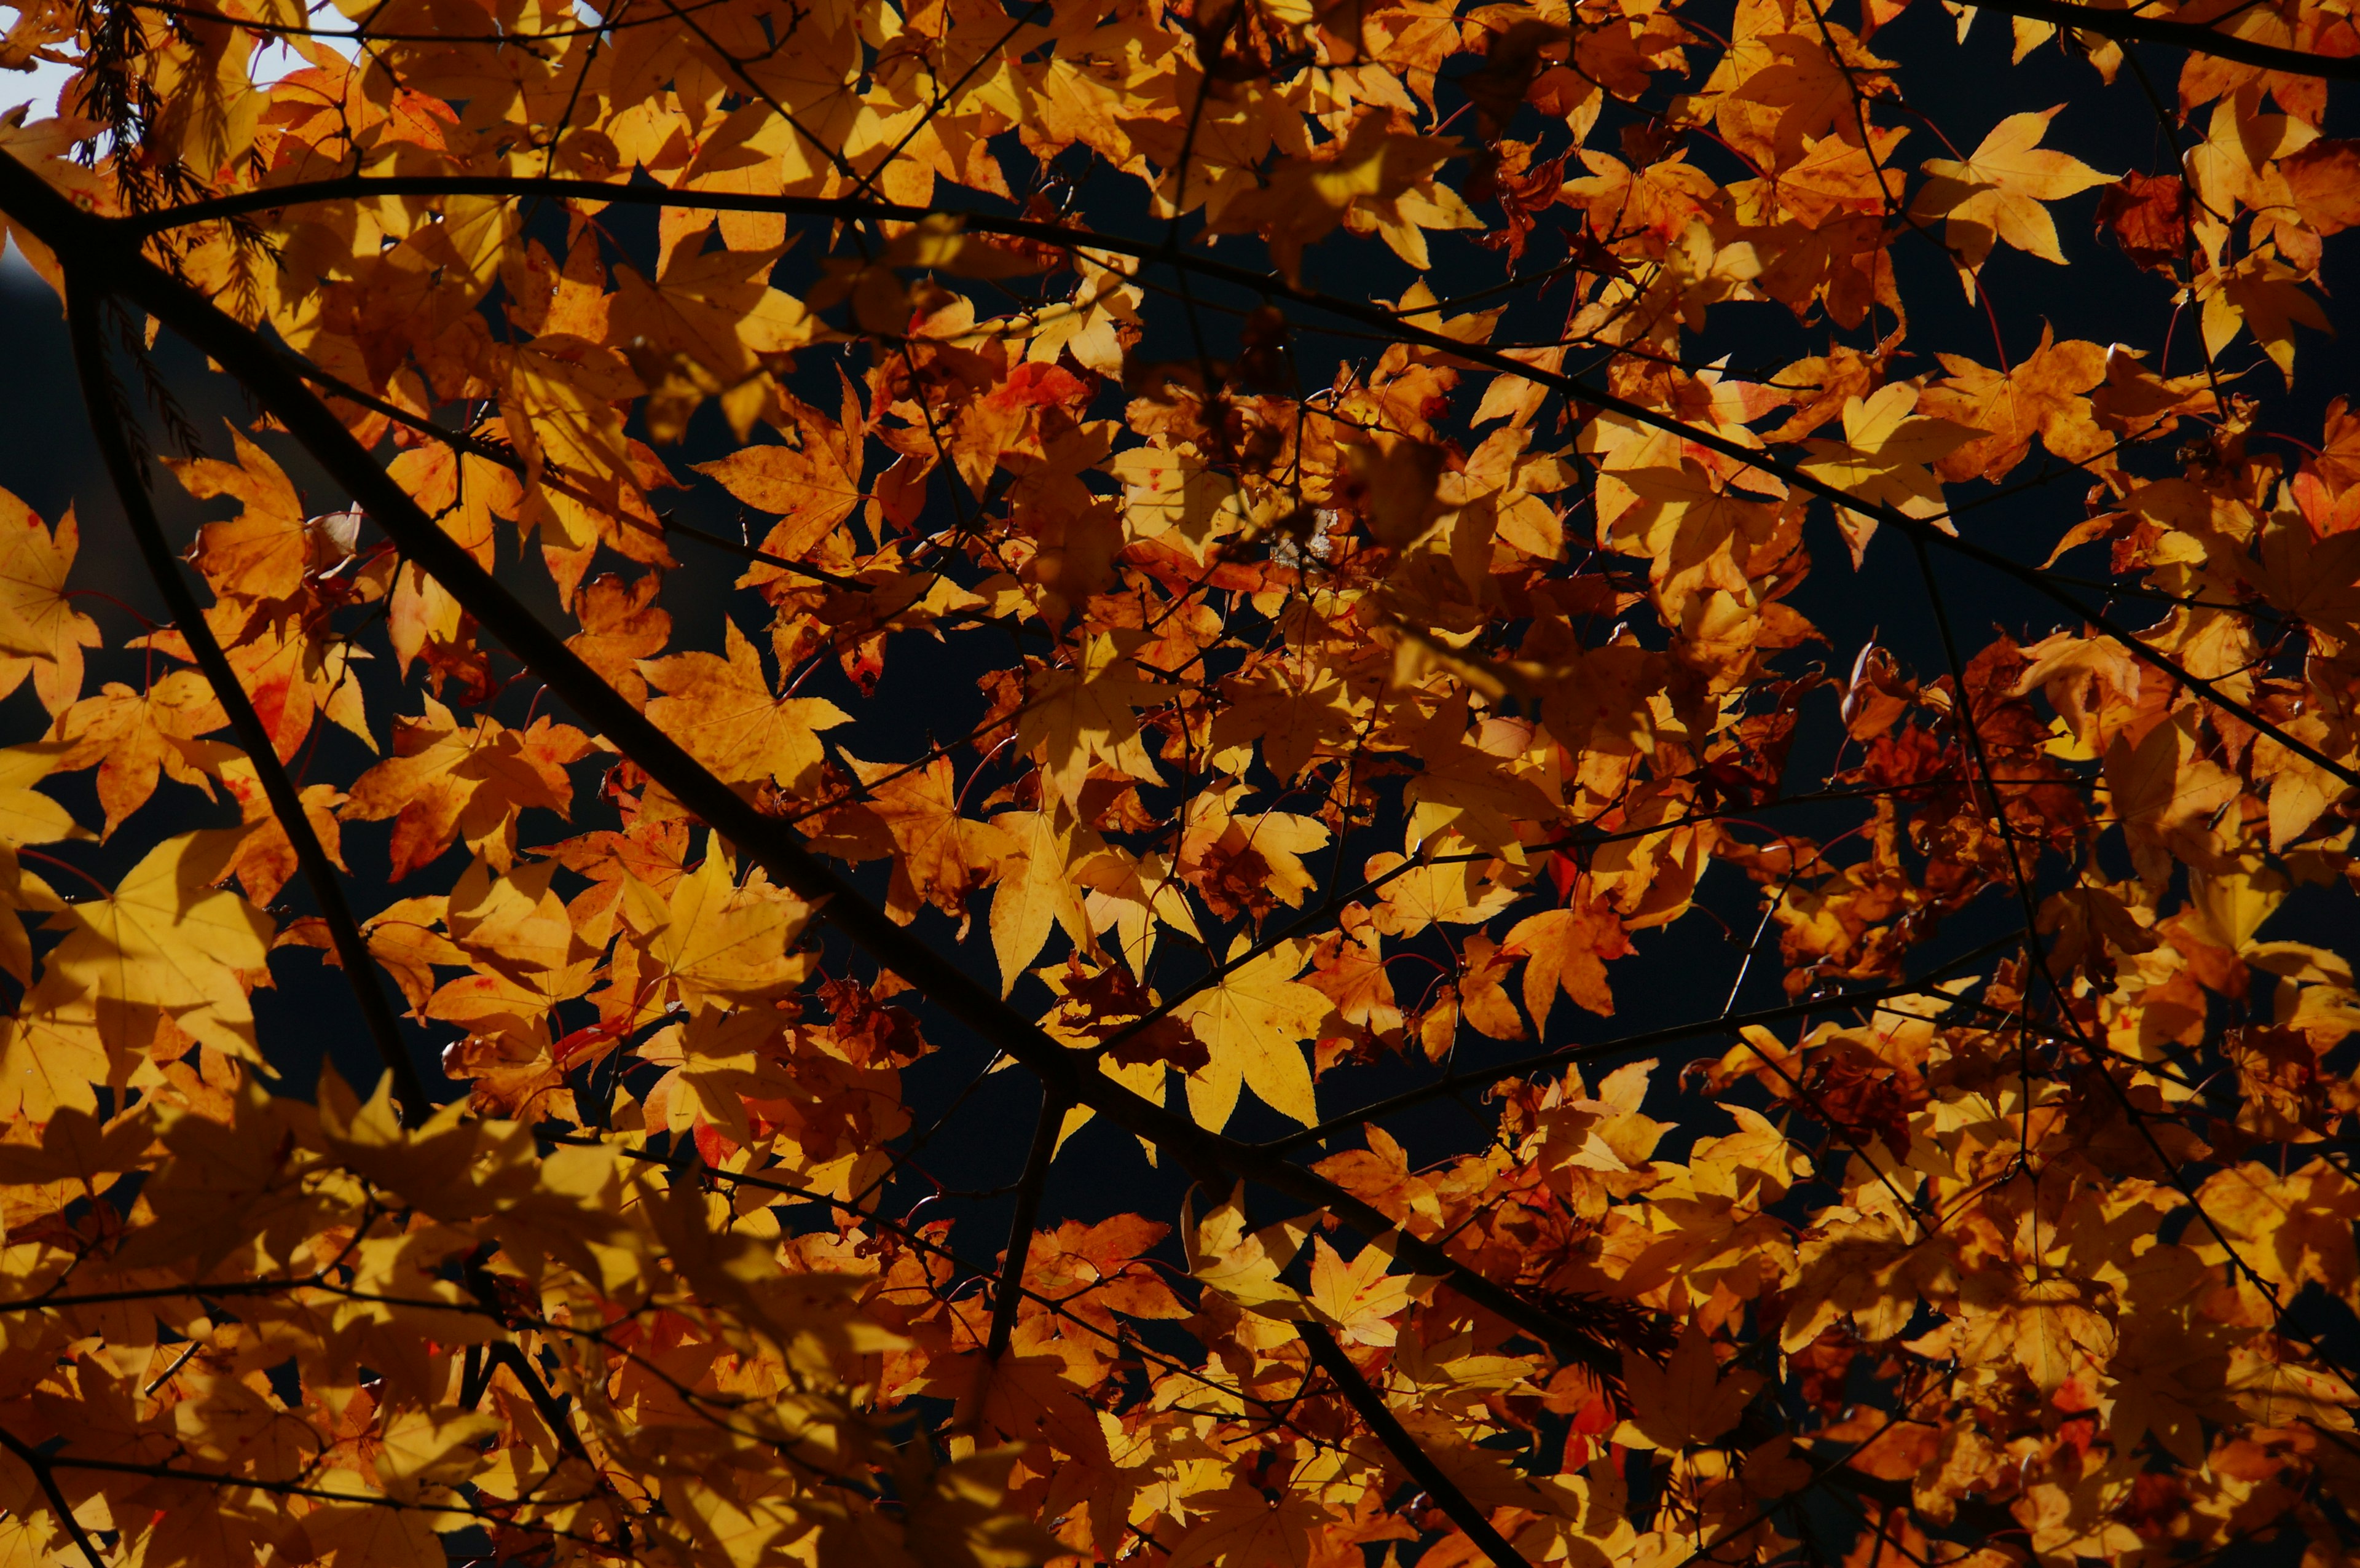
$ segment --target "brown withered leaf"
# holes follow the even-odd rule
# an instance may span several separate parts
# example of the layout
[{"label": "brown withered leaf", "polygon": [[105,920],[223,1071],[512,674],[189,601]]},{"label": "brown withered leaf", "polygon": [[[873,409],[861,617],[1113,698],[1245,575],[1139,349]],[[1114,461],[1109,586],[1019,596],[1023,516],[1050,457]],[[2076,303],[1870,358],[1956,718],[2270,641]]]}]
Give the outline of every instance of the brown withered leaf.
[{"label": "brown withered leaf", "polygon": [[2109,233],[2127,256],[2142,268],[2169,273],[2188,257],[2192,204],[2185,181],[2177,175],[2147,176],[2133,171],[2105,190],[2101,196],[2095,221],[2100,231]]},{"label": "brown withered leaf", "polygon": [[2320,138],[2278,161],[2278,168],[2304,223],[2323,237],[2360,224],[2360,138]]},{"label": "brown withered leaf", "polygon": [[1152,995],[1120,964],[1110,964],[1093,972],[1069,961],[1067,987],[1059,1012],[1065,1028],[1077,1035],[1114,1042],[1107,1055],[1124,1066],[1162,1063],[1193,1074],[1210,1062],[1209,1051],[1186,1022],[1167,1013],[1146,1023],[1140,1022],[1155,1007]]}]

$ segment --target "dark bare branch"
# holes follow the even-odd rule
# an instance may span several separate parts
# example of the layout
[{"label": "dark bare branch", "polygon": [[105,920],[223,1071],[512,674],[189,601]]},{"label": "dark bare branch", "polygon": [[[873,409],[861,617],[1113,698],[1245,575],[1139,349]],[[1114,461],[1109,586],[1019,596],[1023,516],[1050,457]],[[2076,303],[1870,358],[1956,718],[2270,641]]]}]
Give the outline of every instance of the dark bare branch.
[{"label": "dark bare branch", "polygon": [[1003,1263],[996,1288],[986,1358],[995,1364],[1007,1349],[1015,1324],[1032,1236],[1054,1151],[1069,1103],[1046,1085],[1027,1159],[1019,1184]]},{"label": "dark bare branch", "polygon": [[2057,0],[1975,0],[1979,7],[2049,23],[2125,42],[2151,42],[2289,74],[2347,82],[2360,82],[2360,57],[2332,56],[2267,45],[2205,26],[2142,14],[2129,9],[2104,9]]},{"label": "dark bare branch", "polygon": [[1312,1359],[1337,1385],[1338,1391],[1404,1471],[1466,1534],[1496,1568],[1531,1568],[1529,1564],[1498,1531],[1481,1511],[1407,1432],[1327,1329],[1317,1322],[1298,1322],[1297,1332]]}]

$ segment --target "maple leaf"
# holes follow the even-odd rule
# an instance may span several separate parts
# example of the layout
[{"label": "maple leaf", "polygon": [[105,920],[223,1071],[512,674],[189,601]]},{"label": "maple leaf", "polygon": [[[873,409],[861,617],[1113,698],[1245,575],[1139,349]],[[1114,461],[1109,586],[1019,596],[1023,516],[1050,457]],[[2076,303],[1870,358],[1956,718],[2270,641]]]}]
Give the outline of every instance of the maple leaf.
[{"label": "maple leaf", "polygon": [[[1894,382],[1866,398],[1848,397],[1842,410],[1844,439],[1840,442],[1817,439],[1808,443],[1812,458],[1801,465],[1802,471],[1863,499],[1888,506],[1914,517],[1939,518],[1947,507],[1935,474],[1929,466],[1983,433],[1942,417],[1912,414],[1920,397],[1918,387]],[[1857,565],[1877,527],[1874,518],[1840,507],[1837,515]]]},{"label": "maple leaf", "polygon": [[1003,979],[1002,996],[1011,993],[1016,981],[1038,955],[1052,929],[1062,929],[1079,953],[1093,947],[1092,920],[1072,880],[1073,866],[1085,849],[1084,840],[1097,838],[1074,824],[1066,813],[1053,811],[1015,811],[995,817],[992,823],[1008,842],[1006,862],[995,889],[988,923]]},{"label": "maple leaf", "polygon": [[2169,273],[2188,255],[2191,202],[2186,183],[2178,175],[2147,176],[2133,172],[2127,173],[2103,195],[2095,218],[2098,227],[2110,232],[2127,256],[2144,268]]},{"label": "maple leaf", "polygon": [[1217,748],[1259,743],[1265,764],[1283,781],[1293,782],[1322,752],[1337,750],[1353,734],[1354,706],[1349,688],[1329,668],[1318,667],[1308,686],[1299,686],[1283,668],[1265,665],[1253,680],[1226,680],[1221,686],[1228,703],[1214,720],[1213,742]]},{"label": "maple leaf", "polygon": [[82,699],[59,715],[52,735],[63,746],[56,763],[60,771],[97,766],[97,794],[106,815],[107,836],[152,797],[160,775],[211,791],[204,774],[188,750],[188,743],[227,722],[209,685],[195,671],[175,670],[163,675],[141,692],[112,681],[96,696]]},{"label": "maple leaf", "polygon": [[1300,857],[1325,845],[1329,836],[1325,826],[1315,820],[1288,812],[1238,813],[1232,809],[1246,791],[1240,786],[1226,790],[1204,792],[1191,806],[1175,858],[1176,871],[1194,887],[1216,919],[1228,920],[1247,912],[1258,920],[1280,905],[1300,906],[1305,892],[1317,879]]},{"label": "maple leaf", "polygon": [[893,881],[888,894],[888,912],[905,924],[926,904],[965,920],[967,895],[997,880],[1015,844],[996,825],[962,817],[951,760],[939,755],[918,768],[868,763],[844,753],[844,760],[863,785],[865,798],[858,809],[881,822],[893,844]]},{"label": "maple leaf", "polygon": [[233,426],[230,431],[237,461],[234,463],[205,458],[174,462],[169,465],[185,491],[201,500],[228,496],[241,503],[237,517],[206,524],[199,532],[196,563],[218,593],[251,599],[285,599],[300,588],[305,572],[316,566],[331,566],[342,553],[322,529],[308,523],[300,496],[276,461]]},{"label": "maple leaf", "polygon": [[[716,376],[730,382],[745,377],[759,357],[783,354],[810,342],[818,324],[800,301],[768,285],[781,248],[696,252],[677,248],[669,255],[658,281],[651,285],[628,267],[617,269],[617,289],[607,310],[610,340],[628,344],[635,350],[683,354]],[[748,421],[733,420],[742,440]]]},{"label": "maple leaf", "polygon": [[604,573],[583,583],[575,594],[574,611],[583,629],[566,640],[568,648],[636,705],[644,706],[649,689],[638,665],[662,650],[672,637],[672,617],[654,603],[661,581],[660,573],[651,572],[628,581],[615,573]]},{"label": "maple leaf", "polygon": [[1227,232],[1261,232],[1279,269],[1292,280],[1297,277],[1303,249],[1342,224],[1374,229],[1406,264],[1422,269],[1430,263],[1422,230],[1483,227],[1455,194],[1432,183],[1435,171],[1460,151],[1456,141],[1394,133],[1384,114],[1358,118],[1345,140],[1324,157],[1291,157],[1281,161],[1262,188],[1222,203],[1214,226]]},{"label": "maple leaf", "polygon": [[49,1122],[63,1113],[89,1113],[98,1105],[93,1085],[106,1082],[114,1067],[103,1039],[81,1019],[51,1020],[38,1013],[0,1018],[0,1114],[34,1122]]},{"label": "maple leaf", "polygon": [[450,710],[428,697],[420,718],[397,724],[394,754],[356,779],[340,814],[359,822],[395,819],[390,877],[397,881],[440,856],[458,838],[497,867],[505,868],[513,857],[518,813],[530,806],[566,813],[573,791],[564,767],[586,754],[589,739],[579,731],[542,716],[523,731],[512,730],[487,717],[463,726]]},{"label": "maple leaf", "polygon": [[1732,1428],[1764,1381],[1759,1374],[1740,1368],[1723,1375],[1710,1341],[1692,1325],[1682,1336],[1667,1361],[1660,1366],[1635,1352],[1624,1353],[1623,1377],[1630,1394],[1632,1416],[1616,1429],[1615,1440],[1633,1448],[1678,1450],[1712,1440]]},{"label": "maple leaf", "polygon": [[1249,1231],[1241,1187],[1197,1220],[1193,1212],[1193,1195],[1184,1209],[1182,1230],[1189,1272],[1205,1286],[1244,1311],[1284,1319],[1295,1318],[1305,1311],[1301,1293],[1280,1279],[1307,1235],[1307,1227],[1297,1222],[1284,1222]]},{"label": "maple leaf", "polygon": [[2011,114],[2001,121],[1966,159],[1928,159],[1920,168],[1930,179],[1910,203],[1911,217],[1923,223],[1944,219],[1944,239],[1958,264],[1970,298],[1974,298],[1975,278],[1996,242],[2063,266],[2053,221],[2044,205],[2114,180],[2067,154],[2038,147],[2063,104],[2046,111]]},{"label": "maple leaf", "polygon": [[2103,1313],[2093,1308],[2088,1285],[2056,1277],[2028,1282],[2009,1273],[1983,1272],[1972,1276],[1961,1290],[1960,1301],[1964,1323],[1958,1338],[1962,1355],[1978,1363],[2014,1361],[2043,1393],[2054,1393],[2078,1372],[2109,1356],[2114,1347],[2113,1331]]},{"label": "maple leaf", "polygon": [[793,559],[806,558],[858,510],[868,495],[862,485],[858,431],[847,431],[816,416],[800,423],[804,443],[801,448],[772,444],[746,445],[722,460],[697,465],[734,496],[758,510],[781,517],[761,542],[764,553]]},{"label": "maple leaf", "polygon": [[1404,1022],[1371,918],[1366,910],[1349,905],[1339,921],[1340,929],[1326,938],[1312,951],[1312,968],[1304,982],[1328,997],[1337,1014],[1348,1024],[1381,1036],[1398,1030]]},{"label": "maple leaf", "polygon": [[2278,169],[2304,223],[2323,237],[2360,224],[2360,139],[2319,138],[2278,159]]},{"label": "maple leaf", "polygon": [[1171,1568],[1203,1568],[1211,1563],[1250,1565],[1306,1563],[1336,1514],[1328,1505],[1314,1495],[1290,1490],[1273,1501],[1258,1488],[1240,1483],[1205,1497],[1205,1508],[1178,1539],[1169,1561]]},{"label": "maple leaf", "polygon": [[2044,324],[2041,344],[2005,375],[1993,372],[1961,355],[1939,355],[1949,376],[1922,392],[1916,408],[1926,414],[1982,433],[1933,462],[1934,472],[1943,482],[1957,483],[1974,476],[1996,483],[2015,469],[2028,453],[2031,438],[2038,433],[2051,454],[2072,463],[2095,459],[2113,443],[2094,424],[2092,405],[2083,395],[2105,379],[2105,352],[2097,344],[2078,340],[2058,344]]},{"label": "maple leaf", "polygon": [[1317,990],[1293,978],[1304,969],[1308,953],[1301,942],[1283,942],[1258,955],[1246,957],[1250,939],[1240,934],[1229,955],[1239,966],[1175,1006],[1170,1016],[1189,1029],[1210,1055],[1206,1067],[1185,1079],[1191,1116],[1199,1126],[1214,1131],[1227,1125],[1235,1109],[1241,1087],[1250,1087],[1270,1107],[1308,1127],[1317,1120],[1311,1076],[1304,1048],[1329,1014],[1328,999]]},{"label": "maple leaf", "polygon": [[44,707],[55,715],[74,701],[82,687],[83,648],[101,645],[101,634],[90,617],[74,609],[64,585],[79,549],[79,528],[70,508],[52,531],[13,494],[0,489],[0,693],[16,689],[29,670]]},{"label": "maple leaf", "polygon": [[225,868],[242,836],[235,831],[184,833],[166,841],[147,855],[105,898],[65,906],[48,919],[51,928],[63,933],[24,1005],[30,1029],[95,1040],[112,1060],[145,1050],[161,1016],[185,1034],[226,1053],[261,1064],[248,996],[237,972],[262,968],[268,958],[272,923],[241,897],[209,886]]},{"label": "maple leaf", "polygon": [[0,843],[11,848],[92,837],[62,803],[31,787],[54,772],[63,760],[64,747],[51,741],[0,749]]},{"label": "maple leaf", "polygon": [[2092,396],[2093,413],[2101,427],[2128,441],[2165,435],[2177,427],[2182,415],[2202,415],[2217,406],[2212,377],[2228,378],[2218,371],[2167,379],[2144,369],[2137,352],[2117,343],[2107,349],[2107,381]]},{"label": "maple leaf", "polygon": [[[224,762],[219,775],[228,792],[238,803],[246,830],[230,869],[248,899],[258,907],[269,907],[279,892],[297,873],[300,863],[287,830],[274,811],[249,759],[239,757]],[[341,824],[335,811],[347,798],[332,785],[317,784],[303,787],[298,795],[305,819],[333,866],[348,873],[341,853]]]},{"label": "maple leaf", "polygon": [[499,388],[502,426],[526,463],[521,520],[544,522],[563,548],[578,550],[598,542],[600,514],[610,516],[640,495],[616,400],[639,390],[628,370],[598,346],[562,332],[548,334],[525,346],[496,352],[495,380]]},{"label": "maple leaf", "polygon": [[902,1491],[909,1498],[903,1539],[919,1562],[942,1568],[1030,1568],[1061,1554],[1061,1543],[1009,1497],[1011,1472],[1025,1450],[1019,1444],[968,1454],[933,1469],[917,1486],[905,1479]]},{"label": "maple leaf", "polygon": [[2207,355],[2219,356],[2242,327],[2250,332],[2291,387],[2295,352],[2293,327],[2298,323],[2333,333],[2333,329],[2320,304],[2300,288],[2300,275],[2266,246],[2244,256],[2229,267],[2212,269],[2196,279],[2195,293],[2202,302],[2201,320]]},{"label": "maple leaf", "polygon": [[1578,1005],[1600,1016],[1611,1016],[1614,1010],[1603,961],[1633,952],[1619,921],[1603,907],[1587,903],[1531,915],[1509,931],[1508,947],[1529,955],[1523,985],[1524,1001],[1536,1029],[1544,1030],[1559,989]]},{"label": "maple leaf", "polygon": [[1163,1067],[1169,1065],[1192,1073],[1205,1068],[1210,1057],[1207,1048],[1185,1022],[1167,1014],[1148,1018],[1159,1008],[1154,994],[1133,980],[1120,964],[1088,968],[1077,959],[1070,959],[1064,972],[1044,976],[1060,996],[1060,1004],[1048,1021],[1061,1036],[1076,1041],[1094,1040],[1107,1042],[1106,1059],[1123,1068],[1158,1068],[1150,1080],[1160,1095]]},{"label": "maple leaf", "polygon": [[[403,451],[388,465],[387,473],[487,571],[495,564],[497,518],[519,517],[524,495],[519,478],[508,469],[483,457],[437,443]],[[413,564],[405,564],[397,577],[388,603],[388,633],[396,659],[405,676],[411,662],[431,646],[455,648],[463,641],[466,618],[456,599],[436,580]]]},{"label": "maple leaf", "polygon": [[1046,779],[1054,782],[1061,800],[1075,800],[1091,764],[1102,761],[1131,778],[1153,783],[1162,779],[1141,740],[1136,710],[1161,699],[1168,688],[1139,678],[1120,639],[1111,633],[1088,637],[1075,667],[1043,671],[1018,722],[1016,743],[1022,748],[1043,747]]},{"label": "maple leaf", "polygon": [[469,1463],[484,1440],[499,1432],[499,1421],[486,1413],[446,1409],[406,1410],[388,1423],[380,1438],[382,1447],[376,1460],[377,1473],[388,1496],[409,1501],[418,1500],[425,1485],[463,1479],[473,1467]]},{"label": "maple leaf", "polygon": [[733,621],[726,624],[726,655],[689,652],[644,662],[639,668],[651,686],[665,693],[648,703],[648,716],[724,780],[739,784],[769,780],[788,790],[807,787],[824,757],[817,732],[848,722],[850,716],[825,698],[775,697],[759,655]]},{"label": "maple leaf", "polygon": [[1392,1251],[1380,1242],[1371,1242],[1349,1264],[1321,1237],[1316,1237],[1309,1274],[1310,1287],[1304,1299],[1311,1312],[1346,1342],[1376,1346],[1393,1345],[1398,1335],[1393,1318],[1404,1310],[1422,1282],[1414,1277],[1391,1275]]},{"label": "maple leaf", "polygon": [[724,857],[711,847],[696,870],[680,878],[665,899],[634,877],[626,882],[626,920],[637,932],[655,967],[651,977],[672,982],[690,1003],[706,996],[740,1004],[773,997],[793,988],[811,970],[810,955],[796,951],[795,940],[811,915],[810,906],[754,873],[739,887]]}]

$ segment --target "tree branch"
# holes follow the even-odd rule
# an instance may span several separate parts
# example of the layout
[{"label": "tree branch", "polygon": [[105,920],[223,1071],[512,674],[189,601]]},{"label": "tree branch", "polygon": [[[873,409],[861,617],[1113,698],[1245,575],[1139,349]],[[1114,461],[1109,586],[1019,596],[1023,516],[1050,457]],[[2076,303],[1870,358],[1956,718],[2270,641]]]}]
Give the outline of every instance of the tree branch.
[{"label": "tree branch", "polygon": [[106,1568],[104,1560],[87,1531],[75,1516],[57,1483],[50,1460],[4,1429],[0,1429],[0,1446],[27,1465],[60,1523],[91,1568]]},{"label": "tree branch", "polygon": [[1295,1325],[1313,1361],[1338,1385],[1338,1390],[1401,1466],[1497,1568],[1531,1568],[1529,1564],[1492,1526],[1486,1516],[1434,1461],[1404,1428],[1323,1324],[1304,1320]]},{"label": "tree branch", "polygon": [[2021,933],[2013,932],[1939,965],[1922,979],[1860,992],[1819,996],[1767,1008],[1665,1028],[1600,1043],[1562,1047],[1491,1066],[1454,1072],[1438,1080],[1401,1092],[1357,1110],[1259,1145],[1262,1149],[1276,1152],[1325,1138],[1382,1116],[1457,1093],[1461,1090],[1547,1069],[1709,1035],[1736,1032],[1743,1028],[1914,995],[1932,994],[1941,976],[1967,968],[2001,949],[2020,943]]},{"label": "tree branch", "polygon": [[1043,1100],[1027,1160],[1020,1181],[1000,1275],[996,1286],[986,1356],[987,1363],[997,1363],[1006,1351],[1014,1328],[1032,1239],[1051,1163],[1069,1103],[1044,1083]]},{"label": "tree branch", "polygon": [[2042,21],[2120,40],[2156,43],[2289,74],[2348,82],[2360,82],[2360,57],[2339,57],[2270,46],[2201,25],[2141,15],[2127,10],[2103,9],[2057,0],[1973,0],[1977,7]]},{"label": "tree branch", "polygon": [[284,829],[333,942],[338,959],[381,1062],[392,1077],[392,1092],[404,1125],[416,1127],[431,1116],[432,1105],[401,1039],[399,1026],[377,979],[377,968],[344,893],[338,875],[303,810],[299,793],[278,757],[274,744],[192,594],[157,517],[146,481],[115,399],[96,321],[104,301],[69,272],[69,325],[90,423],[126,519],[151,577],[252,763],[269,805]]}]

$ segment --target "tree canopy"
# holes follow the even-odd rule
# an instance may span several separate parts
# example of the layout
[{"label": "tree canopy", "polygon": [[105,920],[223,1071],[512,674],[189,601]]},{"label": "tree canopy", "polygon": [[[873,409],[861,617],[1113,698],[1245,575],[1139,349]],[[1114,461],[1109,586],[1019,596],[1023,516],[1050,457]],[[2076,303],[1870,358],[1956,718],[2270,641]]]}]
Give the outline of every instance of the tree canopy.
[{"label": "tree canopy", "polygon": [[2360,77],[2360,36],[2343,0],[15,0],[0,64],[71,69],[55,112],[0,117],[0,225],[64,308],[102,481],[51,515],[0,501],[0,1564],[890,1564],[916,1568],[1654,1568],[2348,1562],[2360,1539],[2354,837],[2360,802],[2360,414],[2333,393],[2329,240],[2360,220],[2360,142],[2333,134],[2327,83]]}]

